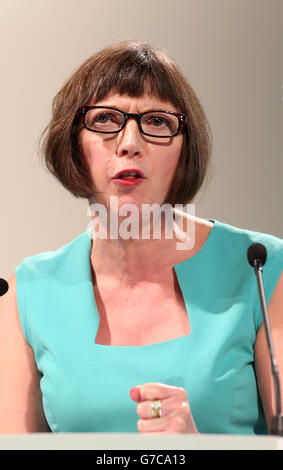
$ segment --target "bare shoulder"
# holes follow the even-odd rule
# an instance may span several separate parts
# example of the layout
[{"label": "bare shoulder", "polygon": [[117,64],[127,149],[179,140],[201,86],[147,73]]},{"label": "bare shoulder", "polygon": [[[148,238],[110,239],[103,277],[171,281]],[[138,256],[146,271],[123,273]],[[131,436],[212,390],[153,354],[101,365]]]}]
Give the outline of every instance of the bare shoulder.
[{"label": "bare shoulder", "polygon": [[196,247],[197,251],[199,251],[205,243],[207,240],[214,225],[214,223],[208,220],[201,218],[195,218],[195,235]]},{"label": "bare shoulder", "polygon": [[[198,217],[188,216],[184,217],[182,230],[185,237],[184,242],[181,246],[177,251],[177,258],[178,262],[182,261],[189,258],[193,256],[203,247],[207,240],[214,225],[214,222]],[[180,239],[181,234],[177,232],[179,241],[180,243]],[[188,243],[185,241],[188,240]]]},{"label": "bare shoulder", "polygon": [[199,233],[200,237],[202,237],[203,240],[206,240],[210,233],[210,232],[214,225],[214,222],[211,221],[206,219],[200,218],[196,218],[196,222],[195,220],[196,226],[196,233]]},{"label": "bare shoulder", "polygon": [[0,343],[0,347],[6,346],[10,344],[16,347],[19,345],[18,339],[22,344],[24,338],[22,332],[18,312],[17,299],[16,280],[16,276],[14,272],[8,280],[9,288],[7,292],[4,296],[0,297],[0,333],[2,341]]},{"label": "bare shoulder", "polygon": [[9,288],[8,292],[0,298],[0,383],[5,385],[0,386],[0,433],[21,433],[47,431],[49,430],[43,414],[39,384],[40,377],[35,363],[33,350],[27,342],[24,336],[21,326],[18,309],[17,299],[16,276],[14,272],[8,280]]},{"label": "bare shoulder", "polygon": [[8,280],[9,288],[7,292],[4,296],[0,297],[0,326],[1,324],[0,333],[3,340],[5,339],[4,343],[1,340],[1,344],[6,346],[8,345],[12,346],[16,349],[23,346],[28,345],[24,337],[21,326],[18,309],[17,299],[17,295],[16,276],[14,272]]}]

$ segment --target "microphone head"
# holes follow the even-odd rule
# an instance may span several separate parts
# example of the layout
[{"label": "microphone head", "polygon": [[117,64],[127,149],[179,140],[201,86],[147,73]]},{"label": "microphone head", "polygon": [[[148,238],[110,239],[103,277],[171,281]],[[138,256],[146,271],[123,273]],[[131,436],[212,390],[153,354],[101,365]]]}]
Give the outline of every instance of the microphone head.
[{"label": "microphone head", "polygon": [[9,285],[8,285],[7,281],[1,278],[0,279],[0,296],[4,295],[8,290],[9,289]]},{"label": "microphone head", "polygon": [[254,267],[255,263],[261,266],[265,264],[267,257],[267,251],[264,245],[260,243],[254,243],[249,246],[249,247],[247,251],[247,256],[249,264]]}]

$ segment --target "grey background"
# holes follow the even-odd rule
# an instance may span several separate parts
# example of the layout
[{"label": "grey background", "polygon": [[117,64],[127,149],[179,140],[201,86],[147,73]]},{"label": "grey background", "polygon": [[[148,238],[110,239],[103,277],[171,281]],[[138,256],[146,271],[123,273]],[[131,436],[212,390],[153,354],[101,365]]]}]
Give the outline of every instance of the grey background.
[{"label": "grey background", "polygon": [[1,256],[0,277],[8,277],[23,258],[41,252],[57,249],[85,230],[90,220],[87,214],[88,201],[75,198],[44,170],[38,158],[38,142],[41,133],[49,121],[52,99],[65,81],[86,58],[113,41],[128,39],[142,39],[167,50],[180,66],[200,98],[211,124],[214,136],[213,173],[209,183],[196,198],[196,216],[212,218],[240,227],[272,234],[283,238],[282,198],[283,90],[283,0],[159,0],[106,0],[0,0],[1,85],[0,90],[1,114]]}]

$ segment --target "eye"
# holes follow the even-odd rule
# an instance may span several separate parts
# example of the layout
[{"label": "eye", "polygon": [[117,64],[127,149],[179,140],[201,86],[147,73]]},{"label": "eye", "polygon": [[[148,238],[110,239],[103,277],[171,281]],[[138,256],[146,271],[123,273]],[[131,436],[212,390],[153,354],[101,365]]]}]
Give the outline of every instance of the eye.
[{"label": "eye", "polygon": [[117,131],[123,125],[124,119],[123,115],[118,111],[106,109],[105,108],[101,109],[94,108],[89,110],[86,117],[86,123],[88,128],[99,131],[106,132]]},{"label": "eye", "polygon": [[169,136],[177,134],[179,124],[177,116],[173,114],[167,113],[160,111],[153,111],[144,114],[141,121],[142,128],[144,132],[150,135],[161,136]]},{"label": "eye", "polygon": [[164,125],[168,126],[169,124],[168,120],[163,117],[159,116],[150,116],[145,120],[145,124],[150,125],[155,127],[159,127],[163,125]]},{"label": "eye", "polygon": [[101,122],[99,123],[103,123],[105,122],[109,119],[109,115],[105,114],[107,113],[102,113],[104,114],[101,114],[97,116],[96,117],[96,121]]},{"label": "eye", "polygon": [[106,123],[110,121],[113,122],[117,122],[117,116],[114,114],[108,113],[102,112],[104,113],[97,114],[94,118],[94,122],[97,122],[102,124]]}]

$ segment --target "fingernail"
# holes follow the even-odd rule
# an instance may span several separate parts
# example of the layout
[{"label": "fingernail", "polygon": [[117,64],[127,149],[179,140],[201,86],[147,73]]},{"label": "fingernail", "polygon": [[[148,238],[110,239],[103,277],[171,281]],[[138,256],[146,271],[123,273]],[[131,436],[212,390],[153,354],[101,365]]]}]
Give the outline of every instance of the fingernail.
[{"label": "fingernail", "polygon": [[133,400],[137,402],[140,400],[140,394],[138,386],[137,386],[130,388],[130,395]]}]

